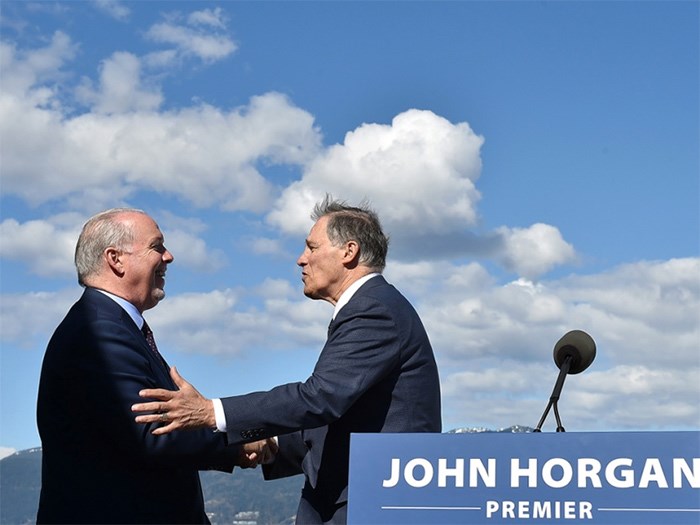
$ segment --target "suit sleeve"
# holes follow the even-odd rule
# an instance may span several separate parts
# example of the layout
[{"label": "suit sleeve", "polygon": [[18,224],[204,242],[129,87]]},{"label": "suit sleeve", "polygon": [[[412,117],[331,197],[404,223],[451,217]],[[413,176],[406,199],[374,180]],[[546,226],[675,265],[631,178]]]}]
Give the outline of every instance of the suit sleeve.
[{"label": "suit sleeve", "polygon": [[399,349],[397,327],[391,311],[377,300],[369,297],[362,297],[350,302],[341,310],[312,374],[305,382],[293,383],[279,386],[267,392],[259,392],[222,399],[227,425],[227,433],[230,442],[248,441],[326,425],[338,419],[370,388],[396,367],[399,359]]},{"label": "suit sleeve", "polygon": [[88,325],[89,334],[83,334],[88,342],[85,348],[89,354],[75,361],[76,372],[87,383],[82,402],[84,406],[80,413],[85,414],[88,420],[80,423],[90,426],[90,431],[100,438],[99,443],[121,449],[123,454],[154,464],[180,465],[200,469],[214,469],[231,472],[238,454],[238,447],[228,447],[224,436],[205,429],[188,432],[179,431],[163,436],[152,436],[153,425],[144,425],[135,423],[131,405],[143,401],[138,394],[143,388],[172,388],[166,381],[166,370],[155,370],[151,362],[143,352],[143,345],[138,332],[125,329],[123,323],[109,319],[103,319]]},{"label": "suit sleeve", "polygon": [[300,431],[289,434],[278,436],[279,450],[273,462],[262,466],[263,475],[265,480],[272,480],[291,476],[303,473],[302,464],[305,456],[308,450],[302,436],[302,433]]}]

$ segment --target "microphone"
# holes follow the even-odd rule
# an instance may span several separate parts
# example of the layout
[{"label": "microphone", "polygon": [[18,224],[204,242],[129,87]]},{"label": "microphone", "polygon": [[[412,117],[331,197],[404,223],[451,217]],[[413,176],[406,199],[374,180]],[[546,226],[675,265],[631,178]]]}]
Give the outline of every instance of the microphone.
[{"label": "microphone", "polygon": [[596,346],[594,341],[587,333],[580,330],[574,330],[565,334],[554,346],[553,357],[556,364],[560,371],[548,404],[534,432],[541,432],[541,428],[551,408],[553,408],[557,424],[556,432],[564,432],[565,430],[561,423],[558,410],[558,402],[564,382],[567,374],[577,374],[588,368],[596,356]]}]

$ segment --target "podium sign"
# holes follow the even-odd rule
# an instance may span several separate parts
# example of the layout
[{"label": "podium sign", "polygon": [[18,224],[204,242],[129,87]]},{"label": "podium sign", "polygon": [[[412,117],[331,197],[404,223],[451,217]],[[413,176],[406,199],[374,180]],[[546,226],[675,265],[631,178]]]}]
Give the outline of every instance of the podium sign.
[{"label": "podium sign", "polygon": [[564,523],[617,524],[700,524],[700,432],[655,432],[559,433],[396,434],[353,434],[351,440],[348,523],[358,525],[381,524],[521,524]]}]

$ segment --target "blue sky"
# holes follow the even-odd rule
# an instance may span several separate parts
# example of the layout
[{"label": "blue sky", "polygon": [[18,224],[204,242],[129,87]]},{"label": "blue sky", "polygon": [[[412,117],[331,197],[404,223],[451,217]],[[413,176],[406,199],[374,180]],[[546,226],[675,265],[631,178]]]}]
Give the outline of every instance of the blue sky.
[{"label": "blue sky", "polygon": [[175,260],[168,271],[167,299],[146,315],[167,358],[208,397],[239,394],[309,377],[322,344],[332,306],[303,298],[296,260],[310,225],[310,207],[327,193],[354,203],[368,199],[392,238],[386,275],[417,306],[431,338],[441,372],[444,427],[536,425],[559,373],[552,359],[553,344],[570,329],[585,329],[596,341],[599,354],[589,371],[567,379],[559,409],[567,431],[700,429],[700,374],[699,3],[694,1],[603,2],[184,2],[3,2],[0,15],[1,291],[0,447],[5,451],[39,446],[33,409],[42,355],[51,332],[80,293],[71,263],[74,244],[84,220],[101,209],[125,205],[145,208],[159,223]]}]

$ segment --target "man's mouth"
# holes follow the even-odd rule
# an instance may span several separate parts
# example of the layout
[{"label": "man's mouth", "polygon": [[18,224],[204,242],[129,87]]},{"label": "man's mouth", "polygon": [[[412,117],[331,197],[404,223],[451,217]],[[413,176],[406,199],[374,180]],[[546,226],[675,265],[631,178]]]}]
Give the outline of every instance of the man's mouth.
[{"label": "man's mouth", "polygon": [[166,274],[166,271],[164,270],[157,270],[155,273],[156,276],[164,279]]}]

